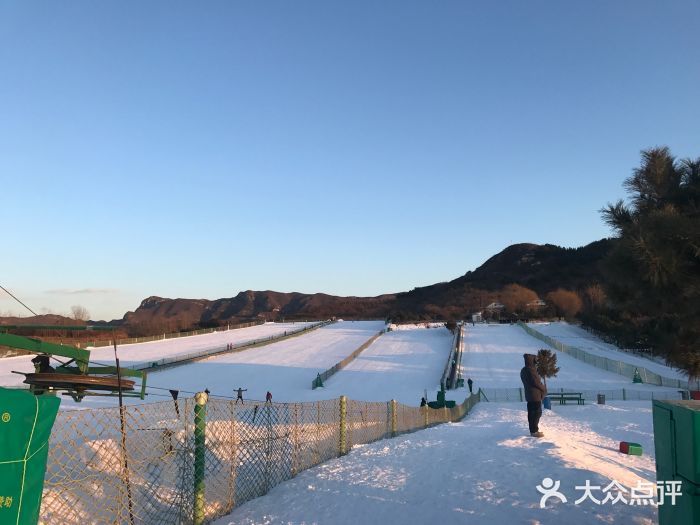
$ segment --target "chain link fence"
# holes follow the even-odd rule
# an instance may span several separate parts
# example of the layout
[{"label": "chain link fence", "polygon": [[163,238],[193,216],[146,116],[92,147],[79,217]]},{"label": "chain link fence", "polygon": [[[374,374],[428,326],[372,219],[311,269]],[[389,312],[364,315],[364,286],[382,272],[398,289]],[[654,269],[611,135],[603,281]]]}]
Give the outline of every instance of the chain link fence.
[{"label": "chain link fence", "polygon": [[626,362],[605,357],[593,354],[584,350],[565,344],[541,333],[524,323],[517,322],[529,335],[536,338],[550,346],[594,367],[611,372],[633,379],[638,371],[643,382],[666,387],[696,390],[700,389],[700,380],[690,381],[662,376],[643,367],[630,364]]},{"label": "chain link fence", "polygon": [[463,418],[480,399],[476,393],[450,410],[411,407],[395,402],[363,402],[345,399],[300,403],[237,403],[233,400],[213,398],[197,405],[194,398],[113,408],[61,411],[55,423],[51,439],[40,520],[45,525],[123,524],[184,525],[206,523],[227,514],[242,503],[265,494],[273,487],[304,470],[341,455],[357,445]]},{"label": "chain link fence", "polygon": [[[629,389],[625,388],[619,389],[601,389],[597,390],[587,389],[570,389],[560,388],[549,391],[553,394],[560,393],[580,393],[586,404],[591,403],[596,403],[598,394],[604,394],[607,401],[641,401],[664,400],[679,400],[684,399],[682,391],[662,391]],[[483,388],[479,390],[482,396],[482,401],[497,402],[525,402],[524,392],[522,388],[512,387],[514,388]]]}]

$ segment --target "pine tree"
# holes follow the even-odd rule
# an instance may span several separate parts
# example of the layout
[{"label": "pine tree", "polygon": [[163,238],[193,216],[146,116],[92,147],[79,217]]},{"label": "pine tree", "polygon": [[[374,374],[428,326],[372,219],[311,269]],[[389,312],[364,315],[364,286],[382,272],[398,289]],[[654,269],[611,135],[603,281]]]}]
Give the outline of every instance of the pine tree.
[{"label": "pine tree", "polygon": [[537,354],[536,367],[538,375],[539,375],[543,378],[545,387],[547,386],[546,379],[550,377],[555,377],[561,369],[557,365],[557,355],[548,349],[540,349]]},{"label": "pine tree", "polygon": [[691,378],[700,376],[700,353],[698,345],[700,338],[700,207],[700,159],[676,160],[667,148],[663,147],[642,151],[642,163],[624,183],[630,197],[628,204],[622,201],[609,205],[602,210],[603,218],[617,233],[614,247],[604,264],[606,276],[605,288],[619,321],[620,336],[629,340],[636,346],[650,348],[687,372]]}]

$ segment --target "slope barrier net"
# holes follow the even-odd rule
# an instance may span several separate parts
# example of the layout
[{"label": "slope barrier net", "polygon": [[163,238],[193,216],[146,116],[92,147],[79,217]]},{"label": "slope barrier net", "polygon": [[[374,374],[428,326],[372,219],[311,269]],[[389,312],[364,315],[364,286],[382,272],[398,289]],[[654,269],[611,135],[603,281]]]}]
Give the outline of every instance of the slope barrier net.
[{"label": "slope barrier net", "polygon": [[346,453],[355,445],[367,443],[463,418],[480,399],[475,393],[453,408],[410,407],[396,402],[368,402],[340,399],[300,403],[270,403],[250,402],[236,404],[234,400],[211,398],[197,404],[193,398],[113,408],[60,411],[52,434],[39,524],[124,524],[201,524],[226,515],[243,503],[266,493],[273,487],[304,470]]},{"label": "slope barrier net", "polygon": [[674,388],[696,390],[700,389],[700,380],[691,381],[666,377],[640,366],[633,365],[627,362],[594,354],[582,349],[571,346],[543,334],[524,323],[517,322],[528,334],[552,347],[594,367],[621,375],[633,380],[637,373],[644,383],[648,383],[659,386]]}]

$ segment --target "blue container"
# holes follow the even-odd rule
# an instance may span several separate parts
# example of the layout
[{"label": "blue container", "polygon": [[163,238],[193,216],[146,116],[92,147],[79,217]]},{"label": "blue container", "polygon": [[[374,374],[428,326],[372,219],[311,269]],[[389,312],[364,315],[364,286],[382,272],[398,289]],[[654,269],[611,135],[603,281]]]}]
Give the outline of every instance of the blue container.
[{"label": "blue container", "polygon": [[546,409],[551,410],[551,401],[549,397],[545,397],[543,400],[543,407]]}]

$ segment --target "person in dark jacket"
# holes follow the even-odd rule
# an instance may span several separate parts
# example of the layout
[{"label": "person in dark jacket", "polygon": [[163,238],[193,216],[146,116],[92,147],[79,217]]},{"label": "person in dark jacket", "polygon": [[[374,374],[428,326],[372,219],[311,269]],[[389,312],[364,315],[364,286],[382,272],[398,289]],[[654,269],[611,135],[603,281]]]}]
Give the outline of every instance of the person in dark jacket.
[{"label": "person in dark jacket", "polygon": [[473,392],[473,382],[471,378],[468,378],[467,382],[470,394],[474,393]]},{"label": "person in dark jacket", "polygon": [[522,369],[520,375],[524,388],[525,398],[527,403],[528,419],[529,428],[531,436],[536,437],[543,437],[543,433],[539,431],[539,423],[542,413],[542,402],[547,392],[536,370],[536,355],[530,354],[524,354],[525,365]]}]

